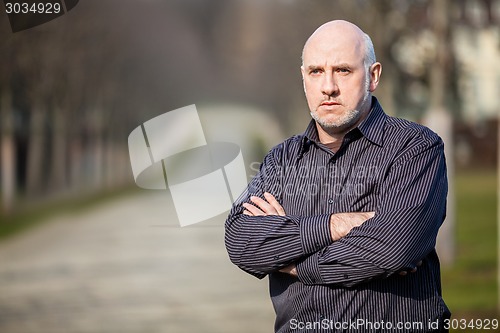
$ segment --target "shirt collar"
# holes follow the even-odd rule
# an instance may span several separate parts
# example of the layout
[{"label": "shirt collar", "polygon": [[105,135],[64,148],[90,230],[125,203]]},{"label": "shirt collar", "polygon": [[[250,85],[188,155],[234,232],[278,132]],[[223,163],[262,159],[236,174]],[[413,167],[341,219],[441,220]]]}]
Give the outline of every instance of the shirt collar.
[{"label": "shirt collar", "polygon": [[317,132],[316,123],[314,119],[311,119],[311,120],[305,131],[302,136],[301,145],[300,150],[298,155],[298,159],[300,159],[303,155],[309,148],[310,144],[317,144],[319,141],[319,137]]},{"label": "shirt collar", "polygon": [[358,128],[362,134],[364,136],[370,141],[375,144],[379,146],[383,146],[383,141],[384,127],[388,116],[384,112],[376,97],[372,97],[372,107],[366,119],[363,120],[358,126]]},{"label": "shirt collar", "polygon": [[[372,97],[372,107],[366,119],[365,119],[359,124],[357,128],[361,133],[365,137],[371,142],[379,146],[383,146],[383,137],[384,127],[387,116],[384,112],[376,97]],[[319,141],[319,137],[317,131],[315,119],[311,119],[310,123],[303,134],[300,154],[299,157],[307,150],[309,145],[313,143],[317,144]]]}]

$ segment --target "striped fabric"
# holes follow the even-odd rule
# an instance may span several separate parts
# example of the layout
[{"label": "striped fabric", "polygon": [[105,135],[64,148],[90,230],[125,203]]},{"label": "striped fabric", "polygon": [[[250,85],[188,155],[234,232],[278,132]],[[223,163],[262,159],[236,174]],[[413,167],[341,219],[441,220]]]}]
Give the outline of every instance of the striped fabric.
[{"label": "striped fabric", "polygon": [[[270,292],[276,315],[275,332],[430,332],[450,314],[441,296],[440,270],[435,248],[436,236],[445,216],[447,188],[446,168],[442,140],[426,127],[404,120],[387,116],[374,96],[372,108],[368,117],[356,128],[347,133],[340,149],[335,154],[319,142],[314,120],[310,123],[304,134],[291,137],[271,150],[265,158],[258,173],[234,205],[226,222],[226,245],[231,261],[245,271],[259,278],[269,275]],[[333,213],[375,211],[375,216],[340,240],[332,242],[329,227],[329,217]],[[265,191],[274,195],[284,208],[287,216],[248,216],[243,214],[242,202],[250,202],[250,195],[263,197]],[[293,263],[297,264],[298,278],[277,271]],[[416,272],[402,276],[397,273],[403,269],[411,269],[421,259],[423,263]]]}]

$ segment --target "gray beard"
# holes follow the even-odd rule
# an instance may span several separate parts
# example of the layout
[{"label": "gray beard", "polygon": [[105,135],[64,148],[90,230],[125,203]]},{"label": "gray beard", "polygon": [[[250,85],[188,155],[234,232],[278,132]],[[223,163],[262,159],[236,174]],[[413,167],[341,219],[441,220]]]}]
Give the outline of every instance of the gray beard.
[{"label": "gray beard", "polygon": [[343,130],[348,128],[354,125],[358,121],[361,116],[361,112],[358,110],[348,110],[346,114],[340,118],[335,119],[332,121],[326,121],[318,116],[316,111],[310,113],[312,117],[320,126],[326,130]]},{"label": "gray beard", "polygon": [[[310,112],[311,116],[321,127],[327,131],[341,132],[349,129],[356,124],[361,117],[363,113],[359,110],[352,109],[347,111],[345,115],[330,122],[325,121],[325,120],[320,118],[317,112],[317,110]],[[367,101],[371,100],[371,95],[368,91],[369,77],[365,83],[366,87],[366,93],[363,99],[362,105],[366,105]]]}]

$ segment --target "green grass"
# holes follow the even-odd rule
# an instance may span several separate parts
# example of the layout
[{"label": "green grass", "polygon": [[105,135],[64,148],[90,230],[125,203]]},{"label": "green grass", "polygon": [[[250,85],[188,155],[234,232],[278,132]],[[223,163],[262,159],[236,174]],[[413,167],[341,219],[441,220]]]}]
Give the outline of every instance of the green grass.
[{"label": "green grass", "polygon": [[453,318],[462,319],[470,319],[499,318],[498,306],[497,265],[498,248],[497,243],[497,213],[496,200],[497,180],[495,171],[458,172],[455,178],[456,200],[456,259],[452,267],[444,267],[442,276],[443,284],[443,297],[451,310]]}]

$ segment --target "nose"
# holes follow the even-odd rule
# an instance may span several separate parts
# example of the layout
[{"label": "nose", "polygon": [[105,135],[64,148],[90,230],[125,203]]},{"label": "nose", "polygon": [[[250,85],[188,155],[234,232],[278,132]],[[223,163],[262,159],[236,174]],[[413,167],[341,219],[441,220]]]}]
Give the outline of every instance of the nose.
[{"label": "nose", "polygon": [[321,87],[323,95],[332,96],[338,95],[339,91],[339,89],[335,78],[333,74],[331,73],[324,73],[327,75],[324,75],[322,85]]}]

